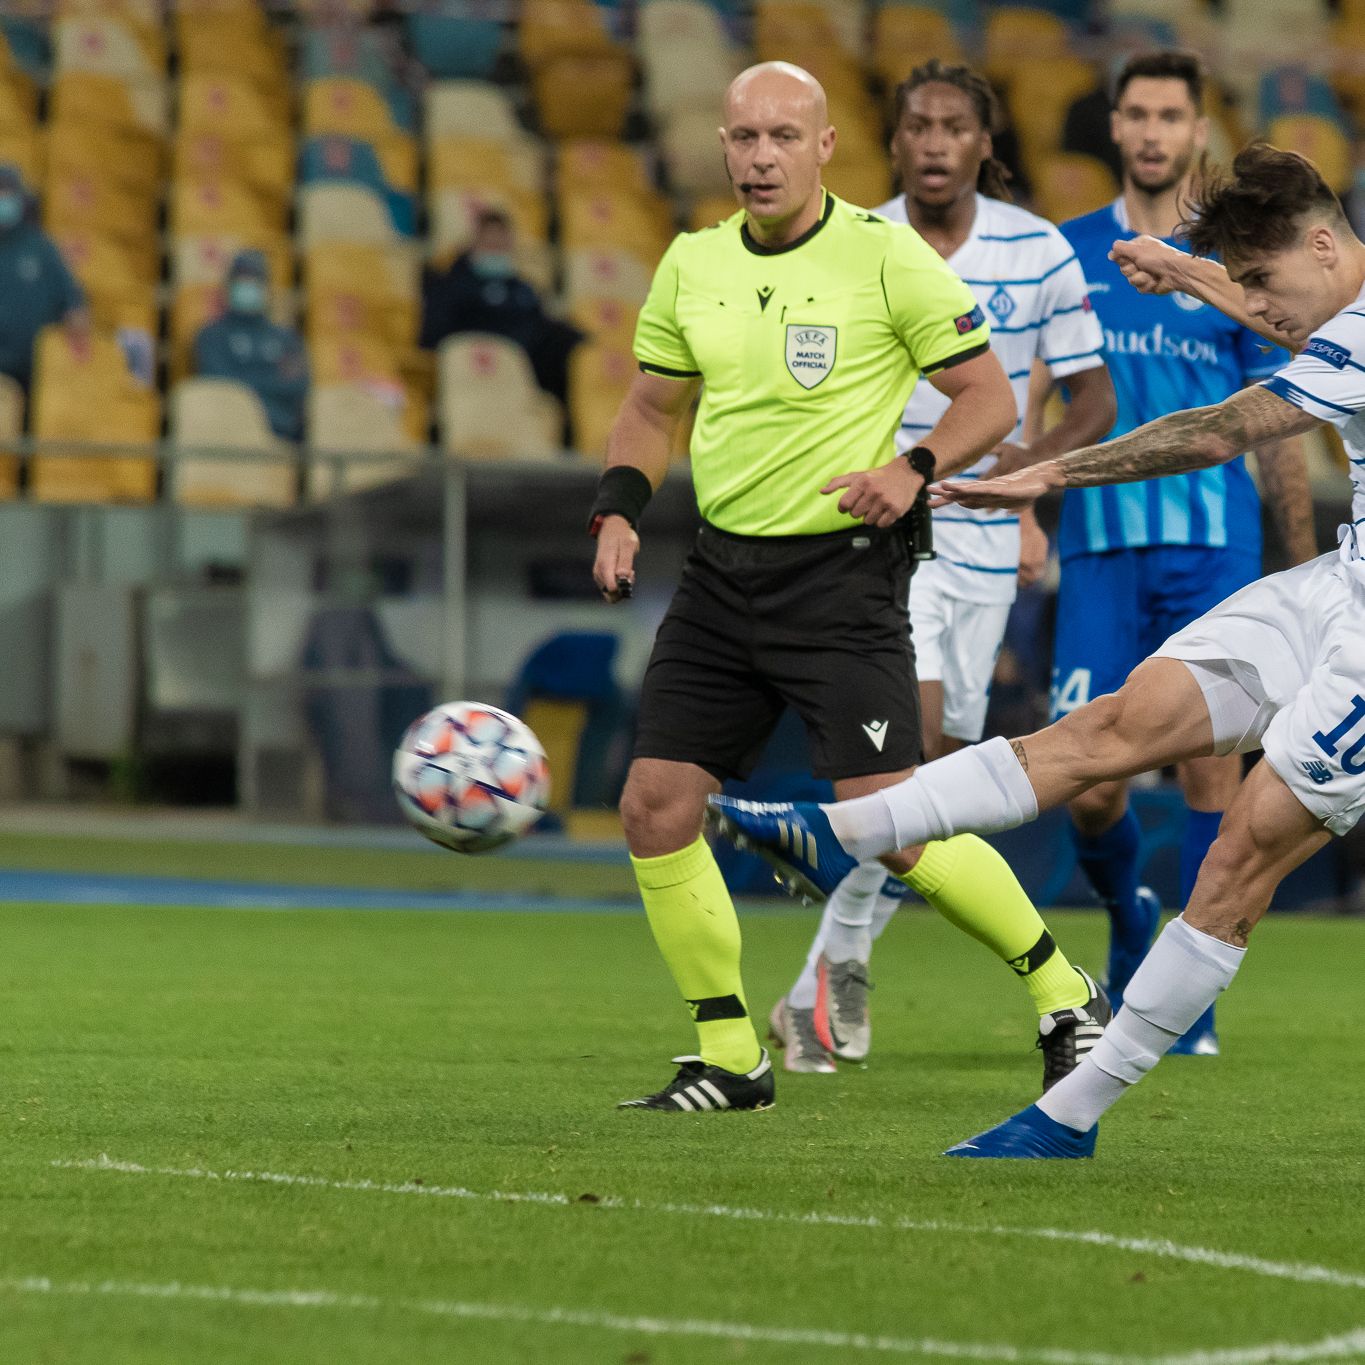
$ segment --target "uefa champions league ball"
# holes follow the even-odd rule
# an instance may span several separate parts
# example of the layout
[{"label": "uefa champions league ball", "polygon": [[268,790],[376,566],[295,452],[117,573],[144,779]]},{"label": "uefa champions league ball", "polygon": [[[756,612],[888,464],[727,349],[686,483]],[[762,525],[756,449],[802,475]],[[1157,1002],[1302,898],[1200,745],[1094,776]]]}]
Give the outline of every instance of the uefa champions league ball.
[{"label": "uefa champions league ball", "polygon": [[483,703],[455,701],[430,710],[411,725],[395,751],[392,773],[394,792],[403,814],[423,835],[446,848],[463,853],[485,852],[506,844],[526,832],[545,811],[551,789],[545,752],[533,732],[513,714]]}]

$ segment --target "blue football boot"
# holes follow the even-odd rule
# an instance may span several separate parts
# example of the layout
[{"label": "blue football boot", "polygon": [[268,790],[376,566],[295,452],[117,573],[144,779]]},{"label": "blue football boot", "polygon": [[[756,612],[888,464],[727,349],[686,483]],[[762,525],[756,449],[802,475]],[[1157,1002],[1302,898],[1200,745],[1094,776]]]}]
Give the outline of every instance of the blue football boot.
[{"label": "blue football boot", "polygon": [[743,851],[750,852],[768,862],[786,892],[807,902],[824,901],[857,864],[838,841],[821,807],[815,803],[763,803],[711,795],[706,812],[707,825]]},{"label": "blue football boot", "polygon": [[1077,1159],[1094,1157],[1099,1125],[1081,1132],[1056,1122],[1035,1105],[1031,1105],[998,1125],[947,1150],[943,1155],[952,1157],[998,1159]]}]

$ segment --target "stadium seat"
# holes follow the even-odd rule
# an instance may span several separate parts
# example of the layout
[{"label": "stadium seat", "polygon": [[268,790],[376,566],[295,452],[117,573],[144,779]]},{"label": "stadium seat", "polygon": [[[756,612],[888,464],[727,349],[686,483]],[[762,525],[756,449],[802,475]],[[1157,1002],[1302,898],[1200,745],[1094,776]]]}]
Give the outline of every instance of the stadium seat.
[{"label": "stadium seat", "polygon": [[325,246],[308,252],[304,259],[304,283],[309,294],[321,291],[355,291],[367,299],[406,303],[415,308],[420,297],[416,255],[404,244],[381,245],[345,243]]},{"label": "stadium seat", "polygon": [[102,235],[130,243],[134,248],[156,241],[158,206],[155,198],[141,196],[114,183],[86,173],[48,175],[43,200],[43,220],[47,229],[54,233],[81,229],[93,223],[98,225]]},{"label": "stadium seat", "polygon": [[1045,155],[1060,148],[1067,111],[1074,101],[1096,89],[1100,83],[1099,73],[1088,63],[1072,57],[1060,57],[1049,60],[1023,60],[1015,64],[1010,79],[1008,102],[1012,123],[1020,142],[1026,165],[1031,168]]},{"label": "stadium seat", "polygon": [[482,138],[515,140],[526,136],[526,131],[519,122],[511,98],[503,88],[486,81],[468,80],[435,81],[428,86],[424,97],[425,133],[429,140],[445,137],[469,137],[475,133]]},{"label": "stadium seat", "polygon": [[935,56],[947,62],[961,61],[961,49],[950,22],[944,14],[931,7],[919,5],[882,4],[873,15],[872,67],[890,93],[914,67]]},{"label": "stadium seat", "polygon": [[334,183],[353,184],[372,190],[385,204],[394,230],[407,237],[415,234],[417,221],[415,196],[396,187],[387,179],[375,150],[368,142],[345,136],[328,134],[304,139],[299,162],[299,183],[304,184]]},{"label": "stadium seat", "polygon": [[288,101],[271,97],[249,78],[241,75],[209,73],[192,71],[183,75],[179,83],[179,133],[207,133],[230,138],[235,141],[276,141],[291,120]]},{"label": "stadium seat", "polygon": [[266,98],[281,99],[288,93],[289,77],[282,37],[276,30],[242,22],[240,18],[210,14],[198,18],[195,22],[179,25],[178,53],[180,74],[228,76],[245,79],[257,87]]},{"label": "stadium seat", "polygon": [[722,195],[728,193],[730,184],[716,136],[719,114],[717,106],[679,113],[670,119],[661,132],[660,149],[668,170],[670,184],[686,195]]},{"label": "stadium seat", "polygon": [[179,235],[171,245],[171,278],[176,285],[199,284],[221,285],[232,260],[239,251],[250,248],[263,252],[267,259],[272,290],[281,294],[293,285],[292,253],[289,239],[282,233],[264,233],[253,235],[231,233],[215,234]]},{"label": "stadium seat", "polygon": [[824,168],[823,179],[830,191],[849,203],[865,208],[876,208],[891,196],[891,174],[885,156],[869,155],[855,156],[846,154],[835,158]]},{"label": "stadium seat", "polygon": [[33,131],[37,125],[37,88],[25,73],[12,71],[0,71],[0,131]]},{"label": "stadium seat", "polygon": [[233,178],[184,179],[175,181],[171,187],[169,217],[172,232],[176,236],[236,235],[247,238],[276,235],[284,229],[287,215],[286,207]]},{"label": "stadium seat", "polygon": [[565,255],[565,295],[571,301],[581,297],[612,298],[640,306],[647,297],[655,263],[643,260],[637,255],[627,250],[591,246],[582,249],[567,251]]},{"label": "stadium seat", "polygon": [[561,245],[565,250],[588,249],[596,247],[616,247],[632,251],[651,264],[658,262],[672,235],[670,217],[659,203],[637,197],[598,193],[572,193],[558,200]]},{"label": "stadium seat", "polygon": [[846,0],[763,0],[762,9],[769,10],[785,7],[823,15],[824,22],[842,50],[855,58],[861,58],[865,44],[864,13],[862,5],[849,5]]},{"label": "stadium seat", "polygon": [[155,79],[164,75],[166,63],[165,46],[159,28],[152,39],[117,18],[106,16],[80,16],[58,19],[53,25],[54,65],[57,72],[80,71],[114,77],[122,81],[138,82]]},{"label": "stadium seat", "polygon": [[[311,387],[308,402],[309,443],[312,451],[307,470],[307,494],[314,499],[365,488],[413,473],[418,467],[423,447],[406,432],[392,407],[359,386],[343,384],[319,385]],[[325,458],[326,453],[409,456],[399,460],[355,460],[342,463]]]},{"label": "stadium seat", "polygon": [[144,133],[160,142],[165,139],[169,125],[168,101],[166,83],[160,79],[136,83],[109,76],[79,71],[59,73],[50,86],[48,104],[50,118],[58,121],[108,126]]},{"label": "stadium seat", "polygon": [[19,458],[16,452],[17,442],[22,438],[24,423],[25,403],[23,391],[16,381],[7,376],[0,376],[0,498],[13,498],[18,492]]},{"label": "stadium seat", "polygon": [[221,280],[214,282],[181,283],[172,294],[167,315],[168,347],[168,377],[172,385],[192,375],[194,369],[193,350],[195,340],[203,327],[220,317],[225,307],[225,290]]},{"label": "stadium seat", "polygon": [[639,310],[633,304],[608,297],[580,296],[574,299],[569,310],[570,319],[594,341],[607,344],[618,350],[631,348]]},{"label": "stadium seat", "polygon": [[219,133],[200,130],[181,133],[174,145],[174,178],[213,181],[228,179],[240,182],[258,196],[284,206],[291,200],[295,181],[295,161],[293,139],[285,135],[238,140]]},{"label": "stadium seat", "polygon": [[616,46],[608,30],[605,10],[587,0],[523,0],[517,34],[520,55],[527,68],[534,74],[544,64],[568,55],[592,56],[615,53]]},{"label": "stadium seat", "polygon": [[395,121],[393,108],[378,89],[359,80],[343,77],[329,77],[309,81],[304,88],[302,115],[302,131],[307,136],[333,134],[371,141],[381,141],[409,134]]},{"label": "stadium seat", "polygon": [[7,130],[0,126],[0,163],[17,167],[28,186],[40,186],[43,180],[45,163],[41,136],[36,128],[25,128],[15,127]]},{"label": "stadium seat", "polygon": [[1118,188],[1108,167],[1096,159],[1079,153],[1053,153],[1040,160],[1035,177],[1035,197],[1039,213],[1056,223],[1096,210],[1112,200],[1118,194]]},{"label": "stadium seat", "polygon": [[1299,67],[1277,67],[1264,73],[1260,79],[1257,113],[1257,123],[1264,125],[1279,117],[1292,114],[1312,114],[1322,116],[1344,125],[1344,115],[1329,83],[1322,75]]},{"label": "stadium seat", "polygon": [[[633,73],[631,59],[620,51],[590,54],[567,53],[546,59],[534,69],[532,84],[540,126],[548,136],[556,138],[614,138],[620,136],[630,102]],[[592,91],[592,99],[583,98],[584,91]]]},{"label": "stadium seat", "polygon": [[[168,486],[175,501],[185,505],[216,507],[289,506],[297,499],[297,457],[294,447],[271,433],[263,404],[248,386],[228,380],[192,378],[177,383],[170,394],[170,438],[176,450],[168,471]],[[252,459],[221,452],[254,453],[266,458]]]},{"label": "stadium seat", "polygon": [[417,440],[425,439],[427,423],[425,400],[412,376],[419,368],[412,360],[411,348],[397,347],[372,334],[358,332],[344,335],[314,333],[310,338],[310,362],[312,382],[323,385],[346,384],[358,386],[389,405],[410,435]]},{"label": "stadium seat", "polygon": [[574,448],[583,454],[596,457],[605,454],[608,432],[639,369],[629,346],[614,345],[609,341],[603,340],[579,345],[571,355],[569,392],[571,424]]},{"label": "stadium seat", "polygon": [[1030,60],[1046,61],[1068,56],[1069,37],[1065,23],[1055,15],[1042,10],[1025,7],[991,7],[986,23],[984,67],[988,78],[1002,88],[1008,88],[1012,73],[1019,61]]},{"label": "stadium seat", "polygon": [[67,455],[51,449],[34,454],[30,464],[30,493],[35,500],[69,502],[147,502],[155,497],[157,461],[153,450],[160,431],[160,404],[156,394],[135,384],[118,343],[105,335],[93,335],[86,346],[77,352],[62,327],[49,327],[40,335],[35,352],[32,433],[36,441],[149,447],[148,455],[120,451],[102,454],[80,452]]},{"label": "stadium seat", "polygon": [[438,354],[438,420],[442,444],[448,452],[473,458],[505,458],[538,459],[552,456],[559,451],[561,418],[556,402],[536,387],[530,364],[521,348],[504,338],[477,334],[462,334],[443,341]]},{"label": "stadium seat", "polygon": [[123,128],[101,127],[58,120],[47,125],[45,144],[47,175],[54,177],[68,175],[92,175],[148,198],[160,199],[163,189],[163,152],[160,140]]},{"label": "stadium seat", "polygon": [[72,272],[89,293],[105,292],[125,297],[139,295],[154,299],[159,262],[155,240],[138,242],[111,237],[86,225],[54,231],[52,236]]},{"label": "stadium seat", "polygon": [[428,198],[429,237],[433,254],[440,255],[467,242],[472,235],[475,218],[482,208],[497,208],[508,215],[521,242],[545,242],[548,229],[548,212],[544,195],[506,188],[490,189],[442,190]]},{"label": "stadium seat", "polygon": [[298,73],[305,81],[333,77],[352,78],[385,93],[395,85],[394,50],[387,34],[373,26],[330,22],[308,27],[300,35]]},{"label": "stadium seat", "polygon": [[297,199],[298,218],[297,237],[301,249],[306,250],[323,243],[348,243],[385,245],[399,240],[385,201],[373,191],[356,185],[324,183],[300,186]]},{"label": "stadium seat", "polygon": [[45,24],[19,15],[6,13],[0,15],[0,70],[11,69],[23,72],[36,81],[45,82],[50,70],[51,55],[48,31]]},{"label": "stadium seat", "polygon": [[492,74],[503,44],[503,27],[496,19],[453,14],[433,14],[409,13],[406,20],[409,45],[417,59],[431,76],[437,79],[487,77]]},{"label": "stadium seat", "polygon": [[427,186],[432,192],[447,189],[507,188],[532,194],[543,194],[545,176],[544,154],[539,140],[524,134],[516,139],[475,136],[457,137],[446,135],[430,141],[427,147]]},{"label": "stadium seat", "polygon": [[698,231],[724,221],[738,211],[739,207],[732,192],[728,192],[724,194],[710,195],[697,199],[692,205],[689,214],[687,227],[691,231]]},{"label": "stadium seat", "polygon": [[728,53],[732,45],[716,10],[704,0],[649,0],[640,7],[637,26],[640,55],[647,66],[657,62],[675,62],[698,53]]},{"label": "stadium seat", "polygon": [[557,194],[589,190],[653,196],[654,191],[641,150],[623,143],[591,139],[569,139],[557,144],[554,181]]},{"label": "stadium seat", "polygon": [[311,285],[306,300],[306,331],[310,338],[319,333],[341,336],[356,334],[371,335],[397,349],[416,345],[420,311],[415,300],[385,299],[359,289],[354,284],[337,290]]},{"label": "stadium seat", "polygon": [[1351,186],[1353,174],[1353,155],[1351,145],[1341,128],[1334,120],[1313,114],[1293,114],[1273,119],[1267,130],[1267,138],[1275,146],[1300,153],[1314,162],[1330,187],[1341,194]]}]

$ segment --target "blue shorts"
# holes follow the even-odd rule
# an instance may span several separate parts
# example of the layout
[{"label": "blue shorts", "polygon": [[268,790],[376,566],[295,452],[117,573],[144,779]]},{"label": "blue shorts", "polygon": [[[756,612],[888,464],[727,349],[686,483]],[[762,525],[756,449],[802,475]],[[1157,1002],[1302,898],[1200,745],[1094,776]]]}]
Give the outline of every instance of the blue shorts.
[{"label": "blue shorts", "polygon": [[1057,606],[1050,712],[1053,721],[1098,696],[1117,691],[1131,671],[1176,632],[1201,616],[1236,591],[1262,576],[1260,544],[1253,547],[1155,546],[1073,556],[1063,562]]}]

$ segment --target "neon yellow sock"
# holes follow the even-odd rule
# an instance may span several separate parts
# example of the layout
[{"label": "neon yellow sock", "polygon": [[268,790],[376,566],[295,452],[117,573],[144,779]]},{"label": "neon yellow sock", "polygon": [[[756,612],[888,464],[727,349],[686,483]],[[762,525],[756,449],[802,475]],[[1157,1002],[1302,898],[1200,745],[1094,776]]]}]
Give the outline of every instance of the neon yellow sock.
[{"label": "neon yellow sock", "polygon": [[1038,912],[1001,855],[978,836],[967,834],[928,844],[915,867],[900,879],[919,894],[951,923],[987,946],[1022,978],[1040,1016],[1055,1010],[1082,1005],[1088,1000],[1088,987],[1052,938]]},{"label": "neon yellow sock", "polygon": [[699,1035],[699,1053],[706,1062],[731,1071],[747,1072],[757,1065],[762,1052],[746,1007],[740,973],[741,933],[733,904],[711,850],[700,835],[693,844],[665,856],[631,859],[644,906],[657,944],[691,1012]]}]

